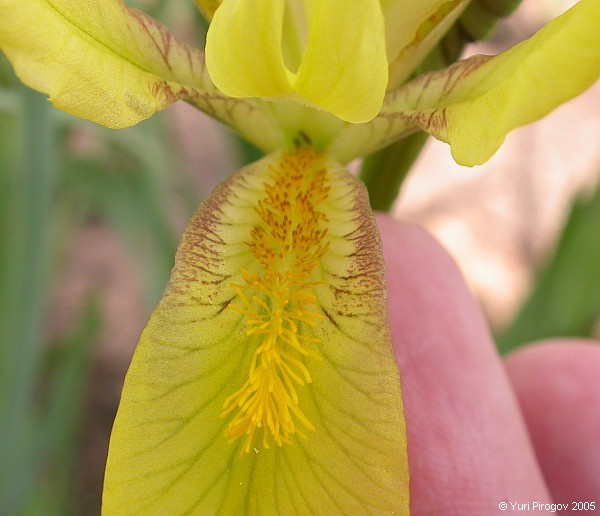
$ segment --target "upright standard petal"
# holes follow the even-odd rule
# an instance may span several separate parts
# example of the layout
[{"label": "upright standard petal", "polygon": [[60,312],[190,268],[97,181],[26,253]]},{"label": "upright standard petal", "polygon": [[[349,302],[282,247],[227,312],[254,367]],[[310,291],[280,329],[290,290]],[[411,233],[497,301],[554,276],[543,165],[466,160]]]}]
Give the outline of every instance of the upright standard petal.
[{"label": "upright standard petal", "polygon": [[293,100],[330,112],[346,121],[358,123],[370,120],[378,113],[384,97],[388,78],[384,22],[379,0],[364,0],[350,3],[337,0],[304,0],[293,8],[304,8],[304,15],[297,18],[306,22],[307,38],[298,69],[290,70],[286,65],[283,48],[282,31],[285,13],[285,2],[266,0],[224,0],[216,12],[208,32],[206,49],[207,65],[212,81],[226,94],[236,98],[251,97]]},{"label": "upright standard petal", "polygon": [[237,98],[250,97],[275,97],[291,93],[293,76],[285,67],[282,48],[282,31],[284,12],[284,2],[268,0],[224,0],[217,10],[209,27],[206,45],[206,63],[211,78],[217,87],[226,95]]},{"label": "upright standard petal", "polygon": [[308,25],[307,46],[299,69],[295,89],[299,95],[310,104],[332,113],[342,119],[355,124],[368,121],[375,117],[381,108],[388,80],[388,65],[386,53],[384,20],[378,0],[363,0],[359,2],[341,2],[337,0],[304,0]]},{"label": "upright standard petal", "polygon": [[[508,132],[515,128],[538,120],[563,103],[580,94],[600,78],[600,32],[597,27],[600,16],[600,0],[582,0],[573,7],[550,23],[531,38],[495,57],[475,56],[438,72],[428,74],[409,83],[389,96],[379,116],[368,124],[345,129],[330,150],[341,160],[347,160],[363,153],[370,152],[417,127],[450,144],[453,157],[460,164],[471,166],[483,163],[493,155],[503,142]],[[353,146],[351,142],[363,142]]]},{"label": "upright standard petal", "polygon": [[255,514],[408,514],[408,468],[398,371],[392,352],[387,323],[383,265],[379,240],[363,186],[347,172],[307,147],[287,154],[274,154],[234,175],[207,200],[190,222],[181,242],[169,286],[142,336],[129,371],[112,435],[106,474],[103,506],[105,514]]},{"label": "upright standard petal", "polygon": [[[428,12],[426,16],[412,33],[412,38],[401,47],[390,64],[390,77],[388,83],[388,91],[395,89],[414,73],[415,69],[431,51],[434,47],[447,33],[469,4],[469,0],[451,0],[453,1],[437,2],[439,6],[436,10]],[[390,50],[388,46],[388,56]]]},{"label": "upright standard petal", "polygon": [[[434,24],[442,20],[445,16],[439,16],[439,12],[447,13],[455,8],[461,0],[421,0],[417,3],[413,0],[380,0],[381,6],[385,19],[387,56],[389,63],[393,61],[404,48],[420,37],[419,32],[423,32],[425,27],[429,24]],[[428,28],[427,33],[432,29]]]}]

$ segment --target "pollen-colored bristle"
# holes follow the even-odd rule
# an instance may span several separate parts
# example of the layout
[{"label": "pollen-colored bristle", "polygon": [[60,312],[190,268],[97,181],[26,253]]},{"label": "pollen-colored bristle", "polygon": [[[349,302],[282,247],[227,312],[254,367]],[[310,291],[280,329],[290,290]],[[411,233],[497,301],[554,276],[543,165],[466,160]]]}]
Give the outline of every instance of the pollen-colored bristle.
[{"label": "pollen-colored bristle", "polygon": [[296,427],[295,418],[308,430],[315,430],[302,411],[296,388],[312,382],[311,374],[303,361],[304,357],[319,358],[318,352],[310,348],[319,344],[319,339],[301,334],[309,328],[313,329],[324,316],[312,309],[318,303],[313,289],[320,283],[308,280],[320,259],[327,252],[326,229],[327,218],[318,205],[328,198],[329,190],[321,157],[312,149],[302,148],[283,156],[278,167],[273,167],[269,180],[264,185],[265,197],[258,202],[256,210],[261,220],[250,231],[249,247],[260,268],[258,275],[242,271],[244,283],[232,285],[240,305],[229,305],[232,309],[244,316],[248,335],[259,335],[264,338],[255,351],[246,381],[243,386],[225,401],[221,418],[233,414],[224,436],[232,443],[245,435],[241,456],[251,450],[256,430],[261,429],[264,449],[273,441],[279,446],[291,442],[289,438],[294,434],[303,435]]}]

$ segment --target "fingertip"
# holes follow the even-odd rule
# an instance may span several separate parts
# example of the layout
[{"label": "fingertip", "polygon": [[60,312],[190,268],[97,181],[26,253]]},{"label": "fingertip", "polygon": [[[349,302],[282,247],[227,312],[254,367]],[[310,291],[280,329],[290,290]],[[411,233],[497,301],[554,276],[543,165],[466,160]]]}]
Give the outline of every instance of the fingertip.
[{"label": "fingertip", "polygon": [[382,237],[388,287],[388,304],[394,347],[401,374],[408,436],[411,483],[411,509],[414,514],[490,514],[495,512],[500,501],[526,499],[533,496],[538,500],[547,499],[547,493],[516,402],[484,319],[454,262],[434,238],[421,229],[380,215],[378,221]]},{"label": "fingertip", "polygon": [[600,501],[600,343],[581,340],[557,340],[533,344],[511,354],[506,360],[506,368],[515,390],[542,470],[554,501],[561,503],[577,501]]}]

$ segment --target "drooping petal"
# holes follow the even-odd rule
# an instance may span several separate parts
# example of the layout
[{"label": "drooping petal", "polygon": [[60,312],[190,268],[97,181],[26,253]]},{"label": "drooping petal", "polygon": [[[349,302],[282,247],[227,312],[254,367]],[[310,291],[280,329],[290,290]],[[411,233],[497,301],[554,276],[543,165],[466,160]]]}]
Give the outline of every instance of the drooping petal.
[{"label": "drooping petal", "polygon": [[[342,161],[373,150],[418,127],[450,145],[454,159],[461,164],[471,166],[483,163],[492,156],[502,143],[507,133],[513,129],[539,119],[558,106],[583,92],[600,77],[600,32],[597,27],[600,16],[600,3],[596,0],[582,0],[564,14],[551,22],[530,39],[495,57],[477,56],[458,63],[444,70],[429,74],[409,83],[388,98],[379,116],[368,124],[346,128],[330,150]],[[355,146],[351,142],[362,142]]]},{"label": "drooping petal", "polygon": [[207,200],[190,222],[179,248],[169,286],[142,336],[129,371],[112,434],[106,474],[103,506],[105,514],[408,514],[408,476],[405,433],[397,367],[392,354],[387,324],[381,248],[364,189],[349,173],[307,148],[284,154],[274,154],[234,175]]},{"label": "drooping petal", "polygon": [[363,0],[359,2],[341,2],[337,0],[305,0],[308,28],[307,46],[298,73],[295,89],[301,97],[316,107],[328,111],[349,122],[360,123],[370,120],[378,113],[383,101],[388,79],[388,66],[386,54],[384,20],[378,0]]},{"label": "drooping petal", "polygon": [[83,118],[89,119],[113,128],[130,126],[162,109],[185,93],[185,88],[201,84],[202,59],[198,59],[198,54],[174,38],[166,29],[150,18],[139,12],[128,8],[119,0],[58,1],[54,0],[0,0],[0,46],[12,62],[20,79],[35,89],[47,93],[55,106]]},{"label": "drooping petal", "polygon": [[143,13],[126,7],[122,0],[0,0],[0,47],[11,61],[19,78],[32,88],[46,93],[57,108],[112,128],[121,128],[135,124],[179,99],[183,99],[225,123],[262,148],[269,149],[283,145],[283,137],[277,123],[271,119],[268,111],[252,101],[229,99],[216,90],[206,72],[203,54],[175,38],[165,27]]}]

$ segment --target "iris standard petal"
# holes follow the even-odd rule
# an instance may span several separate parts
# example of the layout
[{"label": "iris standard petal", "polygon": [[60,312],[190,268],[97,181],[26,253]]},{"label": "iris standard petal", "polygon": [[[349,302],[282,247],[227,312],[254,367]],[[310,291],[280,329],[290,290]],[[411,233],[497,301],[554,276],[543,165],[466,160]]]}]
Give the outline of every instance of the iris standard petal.
[{"label": "iris standard petal", "polygon": [[355,123],[365,122],[375,117],[382,105],[388,79],[388,66],[385,45],[384,19],[378,0],[363,0],[359,2],[341,2],[337,0],[305,0],[308,25],[308,35],[307,46],[298,73],[295,89],[302,98],[319,108],[330,112],[344,120]]},{"label": "iris standard petal", "polygon": [[346,121],[358,123],[370,120],[377,114],[383,101],[388,78],[384,22],[379,0],[365,0],[350,3],[337,0],[304,0],[293,8],[304,8],[304,15],[297,18],[307,25],[298,29],[299,34],[306,30],[306,43],[297,70],[286,67],[282,34],[285,12],[285,3],[268,0],[224,0],[216,12],[208,31],[206,51],[207,66],[212,79],[222,92],[233,97],[258,97],[273,99],[293,100],[331,113]]},{"label": "iris standard petal", "polygon": [[250,97],[273,98],[292,92],[293,75],[285,67],[282,50],[282,30],[285,2],[268,0],[224,0],[215,13],[207,34],[206,51],[206,62],[209,74],[217,87],[226,95],[237,98]]},{"label": "iris standard petal", "polygon": [[391,63],[405,47],[415,40],[419,31],[428,21],[437,23],[436,12],[450,12],[461,0],[421,0],[417,3],[413,0],[380,0],[385,20],[387,56]]}]

